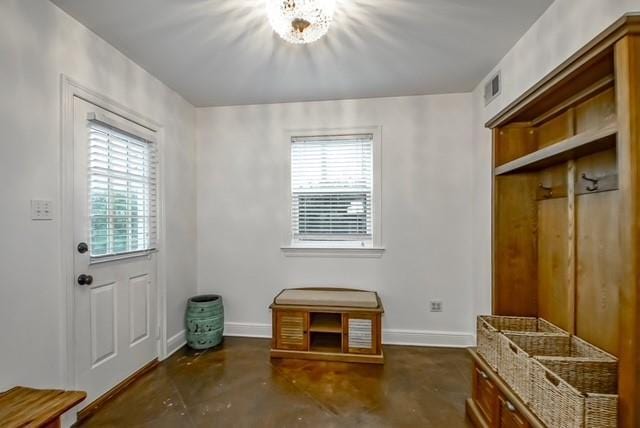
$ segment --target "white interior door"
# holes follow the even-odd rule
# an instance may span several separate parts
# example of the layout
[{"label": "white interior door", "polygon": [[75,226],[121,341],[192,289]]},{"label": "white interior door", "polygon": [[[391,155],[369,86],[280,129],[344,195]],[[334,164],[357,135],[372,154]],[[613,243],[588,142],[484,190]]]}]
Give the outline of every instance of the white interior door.
[{"label": "white interior door", "polygon": [[77,388],[88,392],[86,403],[90,403],[155,358],[158,352],[157,293],[157,264],[155,250],[156,234],[156,167],[154,134],[149,130],[76,97],[74,102],[74,210],[75,332],[75,375]]}]

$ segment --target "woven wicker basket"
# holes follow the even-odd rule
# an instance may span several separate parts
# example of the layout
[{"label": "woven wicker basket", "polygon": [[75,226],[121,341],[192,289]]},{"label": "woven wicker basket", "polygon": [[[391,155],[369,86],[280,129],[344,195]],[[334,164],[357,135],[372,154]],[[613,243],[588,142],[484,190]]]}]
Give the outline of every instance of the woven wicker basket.
[{"label": "woven wicker basket", "polygon": [[530,403],[531,383],[529,367],[530,363],[530,357],[534,355],[549,356],[568,356],[570,352],[571,337],[567,334],[553,333],[529,333],[508,332],[499,336],[498,369],[501,376],[526,403]]},{"label": "woven wicker basket", "polygon": [[530,368],[533,356],[550,357],[561,357],[568,360],[579,358],[595,361],[611,361],[611,356],[605,352],[577,337],[564,334],[548,333],[537,333],[539,334],[507,332],[500,336],[499,353],[499,371],[501,376],[522,399],[528,404],[532,401],[531,375]]},{"label": "woven wicker basket", "polygon": [[499,370],[498,366],[499,332],[549,332],[563,334],[568,334],[563,330],[556,326],[542,319],[531,317],[489,316],[478,316],[477,321],[477,351],[494,370]]},{"label": "woven wicker basket", "polygon": [[617,409],[618,405],[617,386],[617,359],[607,354],[607,360],[597,360],[589,358],[536,357],[532,359],[530,368],[532,381],[531,408],[547,426],[560,428],[613,428],[617,426]]}]

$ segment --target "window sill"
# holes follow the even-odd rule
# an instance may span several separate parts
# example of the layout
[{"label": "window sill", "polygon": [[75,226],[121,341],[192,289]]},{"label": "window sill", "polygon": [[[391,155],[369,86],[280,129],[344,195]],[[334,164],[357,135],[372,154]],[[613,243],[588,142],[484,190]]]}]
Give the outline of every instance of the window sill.
[{"label": "window sill", "polygon": [[344,257],[363,258],[381,258],[386,249],[383,247],[378,246],[374,247],[324,247],[302,246],[284,246],[280,249],[286,257],[335,257],[340,258]]},{"label": "window sill", "polygon": [[148,250],[144,250],[105,256],[98,256],[90,257],[89,265],[94,265],[108,262],[138,258],[143,257],[148,257],[157,252],[157,249],[150,249]]}]

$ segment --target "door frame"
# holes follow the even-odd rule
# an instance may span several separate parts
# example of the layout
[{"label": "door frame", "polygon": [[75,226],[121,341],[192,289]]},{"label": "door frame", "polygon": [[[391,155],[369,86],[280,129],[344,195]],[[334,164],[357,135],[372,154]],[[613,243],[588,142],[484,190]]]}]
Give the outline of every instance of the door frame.
[{"label": "door frame", "polygon": [[155,132],[159,161],[157,169],[158,189],[158,235],[157,240],[159,250],[156,254],[157,260],[157,326],[152,326],[157,339],[157,356],[159,360],[166,358],[167,352],[166,301],[166,252],[163,245],[166,225],[164,203],[165,198],[164,171],[165,164],[164,127],[159,123],[98,92],[83,85],[64,74],[61,74],[61,91],[60,180],[60,226],[61,282],[64,288],[62,294],[62,307],[66,314],[62,330],[64,343],[62,349],[64,365],[62,369],[66,389],[75,389],[77,384],[75,353],[75,290],[73,221],[74,221],[73,199],[74,195],[74,96]]}]

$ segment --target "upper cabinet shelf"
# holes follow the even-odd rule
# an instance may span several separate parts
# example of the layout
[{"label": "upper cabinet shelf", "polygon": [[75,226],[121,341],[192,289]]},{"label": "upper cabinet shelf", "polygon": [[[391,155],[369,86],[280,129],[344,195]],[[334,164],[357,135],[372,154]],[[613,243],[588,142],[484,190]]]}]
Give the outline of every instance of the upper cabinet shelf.
[{"label": "upper cabinet shelf", "polygon": [[611,123],[600,129],[587,131],[576,135],[518,158],[495,168],[494,173],[498,175],[539,169],[574,158],[583,156],[610,148],[615,146],[616,142],[617,127],[617,123]]}]

